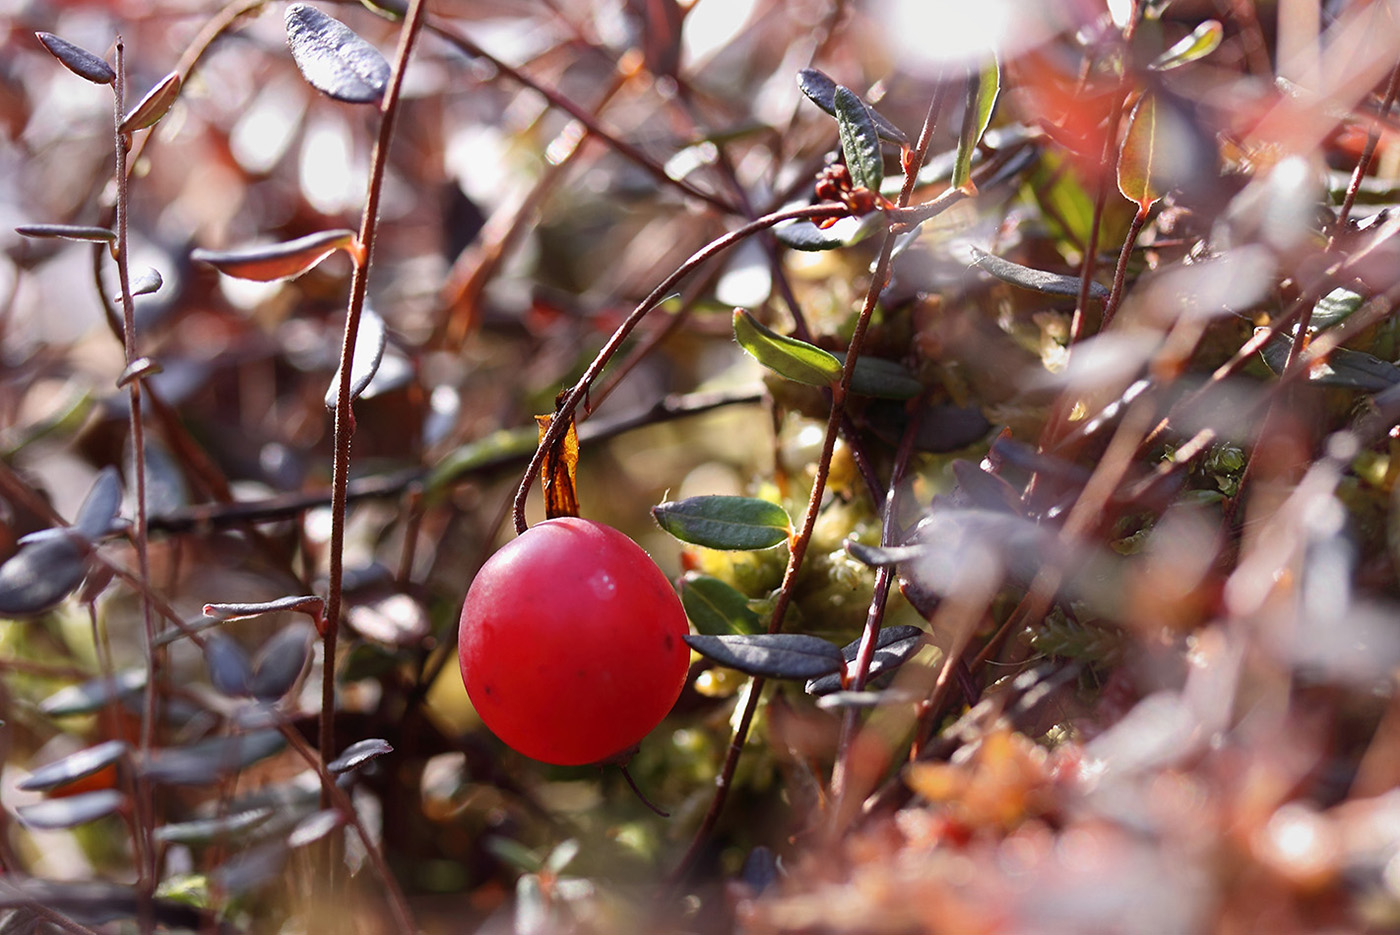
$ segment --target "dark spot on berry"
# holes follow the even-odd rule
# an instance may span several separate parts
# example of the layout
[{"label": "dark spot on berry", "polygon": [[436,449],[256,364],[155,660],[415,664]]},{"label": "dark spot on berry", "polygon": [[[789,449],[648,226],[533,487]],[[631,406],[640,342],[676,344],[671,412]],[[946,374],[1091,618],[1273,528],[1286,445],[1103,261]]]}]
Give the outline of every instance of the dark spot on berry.
[{"label": "dark spot on berry", "polygon": [[663,639],[664,645],[666,650],[669,651],[674,647],[674,639],[672,635],[668,633],[665,633]]},{"label": "dark spot on berry", "polygon": [[490,684],[484,686],[484,691],[486,695],[491,695],[495,692]]}]

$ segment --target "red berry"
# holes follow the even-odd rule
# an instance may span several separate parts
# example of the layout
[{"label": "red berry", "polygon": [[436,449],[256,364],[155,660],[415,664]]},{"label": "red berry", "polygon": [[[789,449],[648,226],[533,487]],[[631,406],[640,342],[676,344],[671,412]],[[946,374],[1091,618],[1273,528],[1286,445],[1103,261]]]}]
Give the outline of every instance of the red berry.
[{"label": "red berry", "polygon": [[687,617],[669,581],[643,549],[625,535],[603,524],[573,516],[537,523],[486,561],[469,588],[459,624],[459,660],[467,691],[482,721],[509,746],[532,758],[562,766],[600,762],[632,748],[666,716],[682,690],[689,660]]}]

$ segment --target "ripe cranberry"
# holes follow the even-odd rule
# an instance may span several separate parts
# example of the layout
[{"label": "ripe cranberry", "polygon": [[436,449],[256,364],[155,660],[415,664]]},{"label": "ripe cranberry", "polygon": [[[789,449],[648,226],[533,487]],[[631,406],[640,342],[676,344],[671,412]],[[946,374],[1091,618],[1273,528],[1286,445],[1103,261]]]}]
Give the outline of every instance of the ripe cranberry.
[{"label": "ripe cranberry", "polygon": [[671,584],[645,551],[623,534],[607,525],[575,517],[562,517],[536,524],[497,552],[484,564],[469,588],[459,624],[459,660],[467,692],[484,723],[505,743],[527,756],[552,764],[577,765],[599,762],[630,750],[666,716],[683,688],[689,659],[687,618]]}]

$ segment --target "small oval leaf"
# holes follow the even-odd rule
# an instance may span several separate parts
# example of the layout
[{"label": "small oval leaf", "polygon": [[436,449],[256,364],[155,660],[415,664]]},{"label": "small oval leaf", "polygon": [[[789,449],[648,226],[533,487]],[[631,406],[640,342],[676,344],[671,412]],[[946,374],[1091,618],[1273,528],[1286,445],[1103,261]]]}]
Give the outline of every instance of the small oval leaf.
[{"label": "small oval leaf", "polygon": [[[372,380],[382,360],[387,343],[387,329],[384,320],[366,305],[362,311],[352,362],[349,398],[353,401],[362,393]],[[335,410],[339,397],[341,373],[338,368],[325,395],[325,403],[328,408]]]},{"label": "small oval leaf", "polygon": [[111,680],[100,678],[65,687],[42,701],[38,709],[47,716],[56,718],[91,714],[105,707],[109,701],[133,697],[144,688],[146,677],[144,668],[126,670],[117,674]]},{"label": "small oval leaf", "polygon": [[[816,69],[810,68],[799,71],[797,78],[797,82],[802,92],[811,100],[830,115],[836,117],[835,93],[838,86],[836,82],[824,73]],[[867,108],[881,137],[902,145],[910,141],[905,133],[867,104]]]},{"label": "small oval leaf", "polygon": [[884,178],[883,158],[879,136],[872,114],[861,98],[848,88],[838,85],[834,94],[834,102],[842,150],[853,184],[877,193]]},{"label": "small oval leaf", "polygon": [[335,775],[357,769],[379,757],[393,752],[393,746],[381,738],[369,738],[352,744],[343,751],[341,755],[327,764],[327,770]]},{"label": "small oval leaf", "polygon": [[212,784],[282,750],[287,742],[278,730],[261,730],[229,737],[217,737],[186,746],[153,751],[140,768],[143,775],[154,783],[191,786]]},{"label": "small oval leaf", "polygon": [[274,809],[263,807],[236,812],[219,818],[189,821],[165,825],[155,829],[154,838],[159,842],[191,845],[203,845],[213,843],[235,843],[247,832],[257,828],[274,815]]},{"label": "small oval leaf", "polygon": [[242,647],[225,634],[216,632],[206,637],[204,653],[210,680],[216,690],[229,697],[244,697],[248,695],[252,672],[248,658]]},{"label": "small oval leaf", "polygon": [[94,53],[51,33],[41,31],[34,34],[52,55],[74,74],[96,84],[112,84],[117,76],[114,69],[103,59]]},{"label": "small oval leaf", "polygon": [[971,182],[971,175],[973,156],[990,122],[1000,91],[1000,66],[994,55],[976,76],[969,75],[964,120],[958,143],[952,177],[952,187],[976,191]]},{"label": "small oval leaf", "polygon": [[[1073,297],[1079,295],[1080,277],[1053,273],[1024,266],[986,252],[975,246],[969,245],[973,265],[1006,283],[1045,294]],[[1110,291],[1100,283],[1091,281],[1089,295],[1094,298],[1106,299]]]},{"label": "small oval leaf", "polygon": [[841,218],[827,228],[823,228],[809,220],[800,220],[779,225],[774,228],[774,235],[779,242],[793,249],[809,252],[825,251],[852,245],[865,239],[872,233],[883,226],[882,216],[876,211],[862,216],[852,216]]},{"label": "small oval leaf", "polygon": [[720,636],[700,635],[687,635],[685,639],[688,645],[703,656],[723,666],[754,676],[779,679],[811,679],[840,670],[842,663],[841,651],[833,644],[817,637],[803,634],[766,634]]},{"label": "small oval leaf", "polygon": [[350,103],[378,103],[384,94],[390,75],[390,66],[379,51],[341,22],[315,8],[299,3],[287,8],[285,19],[288,43],[297,66],[308,83],[332,98]]},{"label": "small oval leaf", "polygon": [[163,286],[163,278],[159,271],[153,268],[147,267],[130,280],[129,291],[132,297],[154,294]]},{"label": "small oval leaf", "polygon": [[1195,29],[1157,57],[1149,66],[1150,70],[1163,71],[1173,69],[1208,55],[1220,45],[1223,35],[1223,26],[1218,20],[1208,19],[1199,24]]},{"label": "small oval leaf", "polygon": [[79,509],[74,525],[88,540],[99,540],[112,529],[122,503],[122,485],[120,476],[115,467],[109,466],[100,471]]},{"label": "small oval leaf", "polygon": [[125,367],[117,379],[116,384],[119,388],[124,388],[134,381],[146,379],[164,371],[163,366],[157,361],[149,357],[142,356],[134,360]]},{"label": "small oval leaf", "polygon": [[[856,395],[887,399],[906,400],[914,398],[922,392],[923,386],[914,375],[897,362],[881,358],[862,356],[856,360],[850,390]],[[836,355],[843,364],[845,355]]]},{"label": "small oval leaf", "polygon": [[52,799],[28,806],[20,806],[16,810],[22,823],[31,828],[43,830],[67,829],[86,824],[114,813],[122,807],[126,800],[124,794],[116,790],[109,789],[85,793],[65,798]]},{"label": "small oval leaf", "polygon": [[21,617],[37,615],[54,607],[79,586],[86,572],[83,548],[71,533],[64,529],[49,529],[24,538],[19,549],[0,566],[0,616]]},{"label": "small oval leaf", "polygon": [[1309,321],[1310,330],[1320,331],[1340,323],[1360,308],[1364,300],[1363,296],[1351,290],[1339,287],[1332,290],[1315,304]]},{"label": "small oval leaf", "polygon": [[148,92],[136,106],[123,120],[120,127],[122,132],[129,133],[148,128],[158,122],[170,109],[178,98],[181,87],[181,76],[176,72],[171,72]]},{"label": "small oval leaf", "polygon": [[86,242],[111,243],[116,242],[116,233],[108,228],[94,226],[53,224],[22,225],[14,229],[23,236],[34,238],[54,238]]},{"label": "small oval leaf", "polygon": [[798,339],[778,334],[760,323],[747,311],[736,308],[733,317],[734,336],[742,348],[765,367],[790,380],[811,386],[829,386],[841,379],[842,363],[832,354]]},{"label": "small oval leaf", "polygon": [[242,279],[265,282],[295,278],[311,270],[337,250],[350,248],[356,241],[355,232],[348,230],[332,230],[311,234],[291,241],[224,251],[197,249],[191,253],[191,259],[211,265],[223,274]]},{"label": "small oval leaf", "polygon": [[748,599],[740,592],[719,578],[689,571],[682,580],[680,593],[683,606],[690,621],[699,633],[709,635],[744,634],[754,633],[759,627],[759,617],[748,605]]},{"label": "small oval leaf", "polygon": [[247,684],[249,692],[253,697],[266,702],[272,702],[282,697],[293,687],[304,668],[309,654],[313,633],[311,626],[303,621],[299,621],[282,629],[264,643],[253,662],[252,675]]},{"label": "small oval leaf", "polygon": [[[916,626],[900,625],[883,628],[877,636],[874,653],[867,675],[867,683],[884,672],[892,670],[913,656],[924,643],[925,632]],[[818,696],[830,694],[841,689],[841,674],[837,672],[808,681],[805,687],[806,693]],[[859,652],[860,640],[855,640],[843,647],[841,651],[846,664],[854,663]]]},{"label": "small oval leaf", "polygon": [[697,496],[678,501],[668,501],[653,507],[652,512],[661,527],[681,541],[721,550],[750,550],[770,548],[786,541],[790,532],[790,520],[781,506],[762,499],[736,496]]},{"label": "small oval leaf", "polygon": [[1120,152],[1117,172],[1118,188],[1125,198],[1136,203],[1144,210],[1161,197],[1152,180],[1156,150],[1158,126],[1155,98],[1151,93],[1144,95],[1134,108]]},{"label": "small oval leaf", "polygon": [[119,739],[104,742],[69,755],[38,768],[16,785],[19,790],[45,792],[66,786],[95,774],[120,760],[127,753],[128,745]]},{"label": "small oval leaf", "polygon": [[345,823],[344,818],[338,810],[328,809],[313,813],[300,820],[287,838],[288,847],[297,848],[310,844],[323,838]]}]

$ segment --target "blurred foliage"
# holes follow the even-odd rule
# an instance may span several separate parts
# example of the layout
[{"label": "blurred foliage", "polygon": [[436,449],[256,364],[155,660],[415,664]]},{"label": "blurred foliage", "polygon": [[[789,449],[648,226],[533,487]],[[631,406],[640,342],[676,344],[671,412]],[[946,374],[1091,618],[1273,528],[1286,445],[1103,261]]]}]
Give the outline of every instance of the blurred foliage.
[{"label": "blurred foliage", "polygon": [[[382,96],[407,3],[327,1],[295,10],[295,60],[280,1],[11,0],[0,5],[0,911],[7,931],[400,931],[405,909],[423,932],[1389,931],[1400,925],[1400,370],[1397,361],[1400,10],[1395,3],[839,0],[434,0],[407,72],[380,197],[361,353],[348,367],[356,391],[344,549],[331,556],[334,386]],[[695,656],[681,701],[629,762],[630,779],[671,817],[651,812],[616,768],[550,768],[505,749],[475,718],[455,665],[456,616],[473,573],[508,533],[512,495],[546,415],[648,294],[707,245],[767,213],[815,203],[831,216],[759,232],[692,269],[631,331],[579,408],[578,509],[635,537],[685,590],[696,624],[741,640],[765,629],[874,648],[874,628],[917,624],[927,643],[872,678],[848,661],[840,690],[816,698],[799,680],[758,681]],[[671,539],[649,510],[718,495],[779,505],[763,549],[715,549]],[[115,36],[124,44],[125,109],[132,156],[128,181],[113,182]],[[334,33],[328,15],[359,36],[349,73],[302,77]],[[114,205],[123,200],[136,355],[123,347]],[[142,396],[146,522],[138,522],[130,384]],[[337,658],[321,649],[331,570],[344,562]],[[336,750],[316,750],[324,679],[333,685]],[[341,773],[324,783],[325,763],[363,740]]]}]

